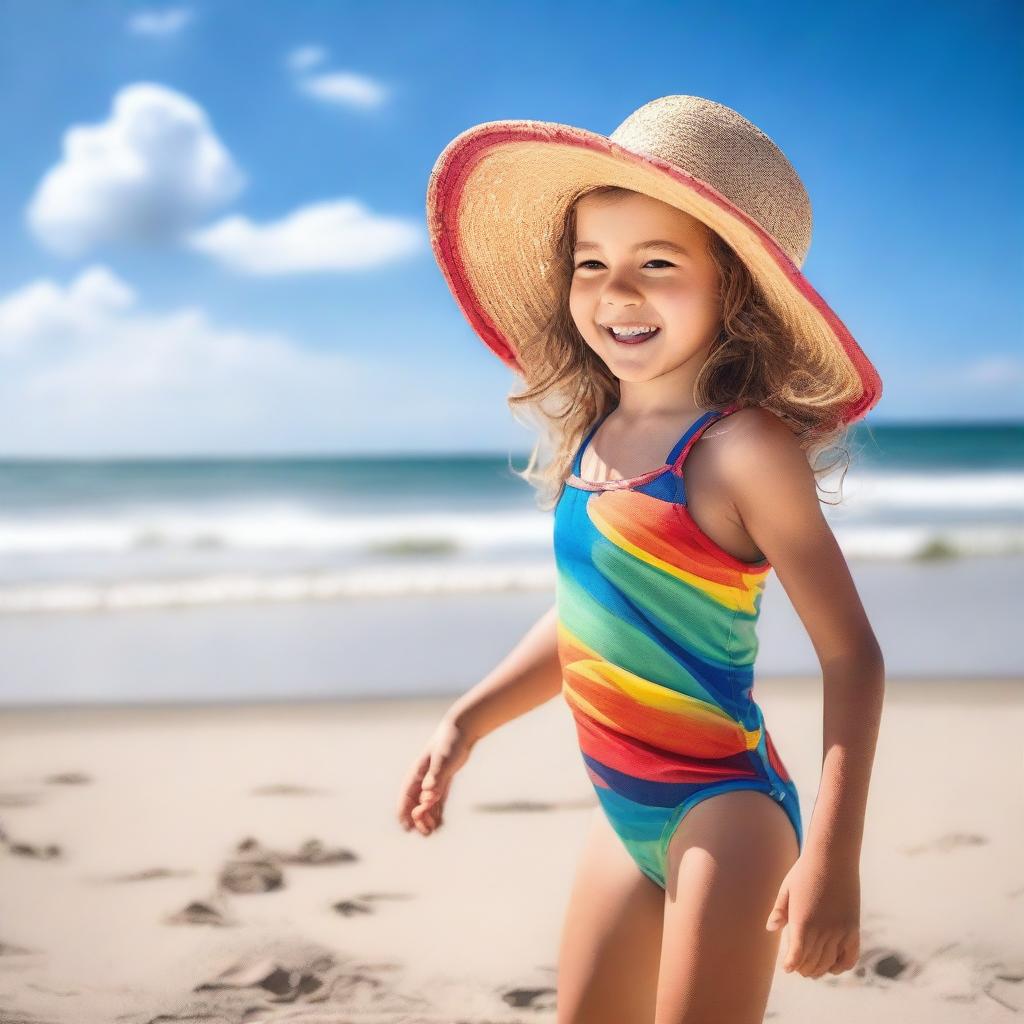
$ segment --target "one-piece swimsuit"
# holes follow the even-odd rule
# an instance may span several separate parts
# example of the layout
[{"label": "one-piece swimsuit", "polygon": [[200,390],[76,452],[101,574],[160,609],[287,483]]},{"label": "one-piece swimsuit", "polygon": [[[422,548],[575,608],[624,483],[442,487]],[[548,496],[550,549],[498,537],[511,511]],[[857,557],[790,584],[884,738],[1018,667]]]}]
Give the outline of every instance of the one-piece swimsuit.
[{"label": "one-piece swimsuit", "polygon": [[753,673],[758,644],[756,629],[763,589],[772,567],[767,558],[748,563],[726,552],[695,523],[687,507],[683,469],[685,459],[704,429],[739,406],[702,414],[677,442],[664,465],[632,478],[596,482],[580,478],[582,454],[608,412],[596,422],[582,441],[554,513],[558,647],[563,679],[562,692],[574,720],[585,769],[606,816],[640,870],[664,889],[668,846],[683,816],[700,801],[720,793],[744,788],[763,792],[782,805],[795,831],[799,849],[803,842],[798,792],[768,733],[761,708],[753,697]]}]

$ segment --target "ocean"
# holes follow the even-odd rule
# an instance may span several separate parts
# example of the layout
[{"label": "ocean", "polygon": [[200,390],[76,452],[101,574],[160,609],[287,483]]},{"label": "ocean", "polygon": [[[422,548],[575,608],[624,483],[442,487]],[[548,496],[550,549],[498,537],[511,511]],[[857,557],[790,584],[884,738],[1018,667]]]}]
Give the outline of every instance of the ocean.
[{"label": "ocean", "polygon": [[[389,595],[497,592],[552,589],[551,514],[536,509],[532,488],[511,472],[507,455],[486,456],[85,459],[0,459],[0,615],[65,615],[88,611],[251,603],[291,603]],[[848,560],[915,561],[1024,553],[1024,424],[856,425],[850,434],[854,462],[842,481],[842,504],[821,506]],[[833,502],[838,476],[823,481]],[[510,464],[523,468],[527,453],[516,453]]]}]

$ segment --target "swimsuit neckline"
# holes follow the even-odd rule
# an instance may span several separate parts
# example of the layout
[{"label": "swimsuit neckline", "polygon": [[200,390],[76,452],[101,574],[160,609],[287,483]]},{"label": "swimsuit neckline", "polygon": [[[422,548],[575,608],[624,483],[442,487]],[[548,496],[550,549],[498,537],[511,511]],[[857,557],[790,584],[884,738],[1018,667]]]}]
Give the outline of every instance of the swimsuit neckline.
[{"label": "swimsuit neckline", "polygon": [[672,463],[666,463],[660,467],[631,478],[614,479],[603,481],[590,481],[573,473],[565,481],[578,489],[591,490],[626,489],[656,478],[672,468]]},{"label": "swimsuit neckline", "polygon": [[675,472],[679,470],[697,431],[708,421],[720,417],[733,410],[736,406],[731,406],[724,411],[709,410],[696,418],[673,447],[665,463],[660,466],[632,477],[597,481],[589,480],[579,475],[578,470],[581,466],[583,453],[601,425],[614,409],[610,409],[598,420],[585,437],[579,448],[570,473],[565,482],[576,489],[590,491],[615,490],[625,490],[652,481],[670,470]]}]

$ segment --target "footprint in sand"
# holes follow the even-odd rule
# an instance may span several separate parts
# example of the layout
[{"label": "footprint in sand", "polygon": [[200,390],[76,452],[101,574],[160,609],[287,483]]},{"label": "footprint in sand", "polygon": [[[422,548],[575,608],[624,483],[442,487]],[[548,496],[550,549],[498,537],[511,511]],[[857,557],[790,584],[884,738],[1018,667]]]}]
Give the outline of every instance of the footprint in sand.
[{"label": "footprint in sand", "polygon": [[182,910],[164,918],[166,924],[199,924],[221,926],[234,925],[238,923],[237,919],[230,914],[222,897],[214,896],[207,900],[197,900],[190,903]]},{"label": "footprint in sand", "polygon": [[898,950],[889,947],[879,946],[863,951],[853,972],[855,976],[869,981],[878,978],[908,980],[920,973],[921,965]]},{"label": "footprint in sand", "polygon": [[515,1008],[528,1008],[536,1010],[554,1010],[556,1006],[556,998],[557,990],[552,987],[541,987],[539,988],[515,988],[500,993],[502,999],[509,1005]]},{"label": "footprint in sand", "polygon": [[243,855],[257,857],[264,860],[289,864],[323,865],[357,861],[359,856],[348,848],[326,846],[320,839],[312,838],[307,840],[293,853],[279,851],[263,846],[256,838],[248,837],[236,845],[236,852]]},{"label": "footprint in sand", "polygon": [[249,988],[258,987],[268,992],[279,1000],[293,1001],[301,995],[312,993],[322,987],[323,981],[314,970],[291,969],[281,965],[277,960],[271,957],[261,957],[250,962],[245,960],[239,961],[208,982],[202,983],[195,987],[194,992],[227,988]]},{"label": "footprint in sand", "polygon": [[[239,959],[212,979],[195,986],[194,992],[222,992],[233,1005],[240,994],[247,1006],[243,1020],[263,1020],[260,1007],[251,1005],[244,990],[252,990],[272,1003],[300,1002],[325,1004],[321,1016],[301,1014],[301,1019],[324,1024],[339,1024],[337,1015],[326,1016],[327,1010],[334,1007],[367,1007],[381,1014],[400,1014],[425,1007],[426,1000],[398,993],[384,974],[400,969],[396,963],[354,962],[339,963],[331,952],[321,947],[296,948],[279,943],[273,943]],[[404,1015],[401,1020],[413,1020]],[[211,1006],[213,1012],[221,1007]]]},{"label": "footprint in sand", "polygon": [[298,784],[280,783],[275,783],[256,788],[250,791],[254,795],[290,796],[295,795],[322,795],[328,791]]},{"label": "footprint in sand", "polygon": [[556,802],[523,800],[518,800],[498,802],[478,803],[473,805],[473,810],[488,813],[531,812],[543,812],[572,809],[590,809],[596,805],[596,801],[592,799],[581,799]]},{"label": "footprint in sand", "polygon": [[0,942],[0,956],[17,955],[33,955],[36,951],[28,948],[22,947],[7,943]]},{"label": "footprint in sand", "polygon": [[989,979],[983,983],[982,990],[987,997],[1014,1012],[1021,1012],[1024,1008],[1024,964],[1018,964],[1011,967],[1001,961],[986,963],[983,968]]},{"label": "footprint in sand", "polygon": [[183,877],[194,875],[194,871],[185,869],[177,870],[159,867],[111,876],[107,880],[113,882],[120,883],[142,881],[165,878]]},{"label": "footprint in sand", "polygon": [[218,876],[218,886],[234,893],[258,893],[281,889],[284,885],[284,875],[279,866],[270,859],[248,859],[230,860],[221,869]]},{"label": "footprint in sand", "polygon": [[358,860],[358,856],[349,849],[340,847],[330,848],[317,838],[311,838],[302,844],[296,853],[277,853],[277,857],[284,863],[291,864],[321,865],[352,862]]},{"label": "footprint in sand", "polygon": [[55,844],[49,844],[45,846],[37,846],[27,843],[13,840],[1,826],[0,829],[0,843],[6,845],[9,852],[14,855],[32,857],[39,859],[53,859],[61,856],[61,848]]},{"label": "footprint in sand", "polygon": [[40,802],[40,798],[37,794],[29,792],[18,792],[10,791],[8,792],[0,793],[0,807],[14,808],[19,807],[35,806]]},{"label": "footprint in sand", "polygon": [[350,899],[342,900],[332,905],[332,909],[346,916],[351,916],[362,913],[372,913],[374,909],[372,904],[379,900],[411,899],[415,896],[410,893],[365,893]]},{"label": "footprint in sand", "polygon": [[67,785],[80,785],[92,783],[93,779],[87,773],[71,771],[71,772],[56,773],[45,778],[44,782],[48,784]]},{"label": "footprint in sand", "polygon": [[966,846],[976,846],[988,843],[988,838],[982,835],[970,833],[949,833],[930,842],[903,849],[906,854],[913,855],[932,851],[944,853],[956,848]]},{"label": "footprint in sand", "polygon": [[340,847],[327,847],[320,839],[312,838],[303,843],[296,852],[279,851],[266,847],[253,837],[248,837],[237,844],[235,853],[241,856],[228,860],[219,873],[219,885],[228,890],[241,893],[266,892],[284,887],[284,876],[280,865],[327,865],[357,861],[359,857],[351,850]]},{"label": "footprint in sand", "polygon": [[949,1002],[974,1004],[986,998],[1017,1014],[1024,1009],[1024,962],[1009,964],[1002,961],[979,962],[959,941],[950,941],[935,949],[932,953],[917,960],[891,947],[877,946],[864,950],[849,980],[847,975],[823,979],[833,985],[853,983],[884,986],[896,981],[902,983],[920,977],[920,982],[934,998]]}]

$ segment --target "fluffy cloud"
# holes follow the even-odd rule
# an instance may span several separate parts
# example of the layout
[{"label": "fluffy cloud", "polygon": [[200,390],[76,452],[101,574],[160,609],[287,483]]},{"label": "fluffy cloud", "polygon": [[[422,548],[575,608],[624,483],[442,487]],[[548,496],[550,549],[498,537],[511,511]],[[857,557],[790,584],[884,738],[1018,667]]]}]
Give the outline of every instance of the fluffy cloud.
[{"label": "fluffy cloud", "polygon": [[309,44],[292,49],[286,56],[285,64],[295,77],[296,85],[300,92],[320,102],[364,110],[376,108],[383,104],[387,98],[387,90],[378,82],[368,77],[354,72],[326,71],[315,74],[309,73],[311,69],[324,63],[328,52],[321,46]]},{"label": "fluffy cloud", "polygon": [[1024,359],[1011,354],[992,354],[967,365],[964,372],[964,380],[975,386],[1016,387],[1024,387]]},{"label": "fluffy cloud", "polygon": [[297,47],[290,51],[286,58],[286,66],[292,71],[296,73],[304,72],[321,63],[326,59],[327,54],[325,48],[315,45]]},{"label": "fluffy cloud", "polygon": [[0,435],[4,453],[39,454],[281,451],[352,446],[362,429],[379,417],[366,379],[367,369],[354,356],[308,350],[281,334],[237,329],[212,323],[202,309],[191,305],[164,314],[141,310],[135,291],[106,267],[95,265],[83,270],[66,288],[50,280],[35,281],[0,299]]},{"label": "fluffy cloud", "polygon": [[321,102],[364,109],[379,107],[387,97],[386,91],[380,84],[365,76],[350,72],[326,72],[321,74],[305,76],[299,80],[298,87],[305,94]]},{"label": "fluffy cloud", "polygon": [[379,266],[418,252],[427,244],[420,224],[400,218],[377,216],[353,198],[310,204],[276,221],[260,225],[241,215],[227,217],[209,227],[192,233],[186,243],[237,272],[255,275],[277,275],[322,271],[347,271]]},{"label": "fluffy cloud", "polygon": [[128,26],[129,31],[135,34],[157,37],[166,37],[176,34],[192,20],[194,14],[188,8],[177,7],[160,10],[141,11],[135,14],[129,19]]},{"label": "fluffy cloud", "polygon": [[156,83],[135,83],[117,93],[109,119],[99,124],[73,126],[64,134],[62,159],[45,174],[29,204],[26,217],[29,228],[47,248],[64,255],[77,256],[97,245],[110,242],[156,242],[173,239],[196,224],[211,211],[235,197],[245,185],[245,178],[215,134],[203,109],[186,96]]}]

